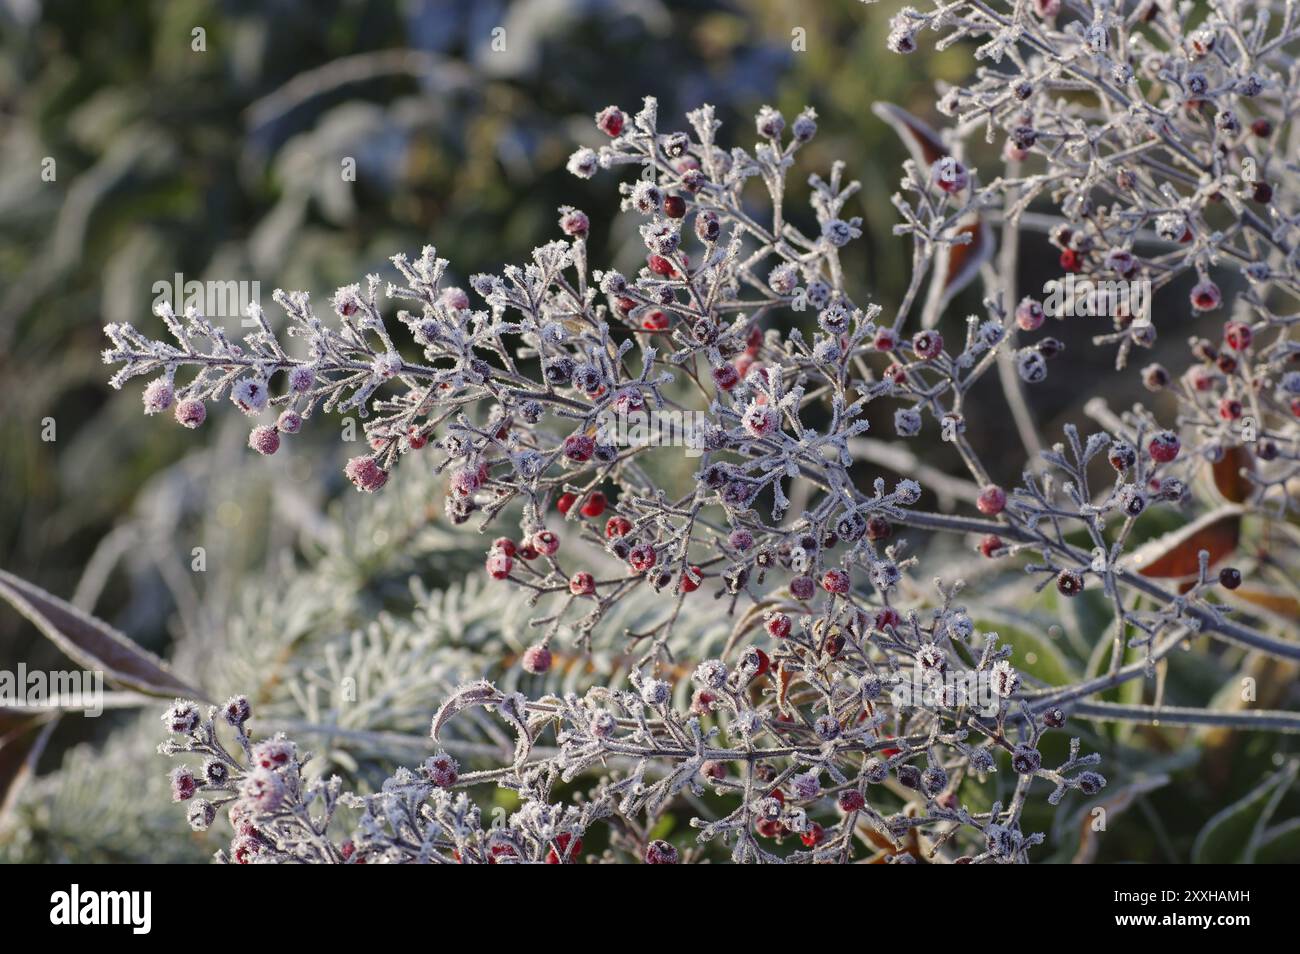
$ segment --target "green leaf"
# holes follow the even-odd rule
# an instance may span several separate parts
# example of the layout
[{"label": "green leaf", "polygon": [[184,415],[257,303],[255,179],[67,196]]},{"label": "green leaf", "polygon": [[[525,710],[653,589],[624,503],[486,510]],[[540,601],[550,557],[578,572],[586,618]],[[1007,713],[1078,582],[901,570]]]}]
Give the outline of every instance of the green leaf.
[{"label": "green leaf", "polygon": [[1292,864],[1300,862],[1300,818],[1293,818],[1263,832],[1253,860],[1255,864]]},{"label": "green leaf", "polygon": [[1004,611],[999,611],[976,623],[979,630],[997,632],[1002,643],[1015,648],[1010,661],[1020,672],[1051,686],[1065,685],[1077,679],[1077,669],[1047,633],[1046,626],[1040,631],[1025,624],[1028,620]]},{"label": "green leaf", "polygon": [[1192,851],[1192,861],[1197,864],[1216,863],[1250,863],[1257,850],[1267,825],[1280,800],[1295,779],[1300,762],[1291,762],[1280,771],[1271,776],[1241,799],[1212,816],[1197,836]]}]

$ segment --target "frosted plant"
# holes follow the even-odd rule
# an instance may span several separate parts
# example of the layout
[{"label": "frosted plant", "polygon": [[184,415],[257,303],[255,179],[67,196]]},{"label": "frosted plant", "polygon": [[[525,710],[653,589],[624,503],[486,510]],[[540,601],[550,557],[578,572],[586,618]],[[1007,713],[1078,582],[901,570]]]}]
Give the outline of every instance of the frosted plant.
[{"label": "frosted plant", "polygon": [[[1270,65],[1293,39],[1289,5],[1280,35],[1243,23],[1236,4],[1189,39],[1160,11],[1139,40],[1130,18],[1098,8],[1095,20],[1022,4],[1002,15],[979,2],[899,14],[889,45],[907,53],[922,26],[988,39],[979,54],[1012,69],[942,97],[960,125],[946,139],[896,108],[880,108],[916,149],[895,202],[915,243],[913,284],[892,314],[852,301],[839,255],[860,233],[842,163],[810,180],[813,228],[786,217],[786,180],[799,148],[816,134],[815,115],[759,111],[755,148],[724,150],[708,106],[688,115],[690,132],[662,128],[653,98],[633,117],[612,106],[595,117],[609,144],[573,153],[568,168],[583,179],[628,165],[642,174],[621,186],[625,211],[640,218],[647,263],[634,275],[588,266],[586,215],[560,209],[561,239],[535,250],[532,263],[469,281],[483,308],[445,280],[448,266],[432,249],[393,259],[397,279],[339,288],[327,321],[304,293],[276,293],[297,350],[254,308],[255,331],[237,345],[202,314],[159,312],[175,342],[154,341],[126,324],[108,326],[115,385],[145,375],[144,408],[195,428],[226,398],[252,418],[251,449],[272,455],[319,411],[356,412],[370,447],[346,466],[358,490],[383,493],[396,467],[427,467],[444,480],[446,516],[495,533],[482,573],[526,600],[536,636],[509,659],[509,678],[469,678],[430,707],[435,752],[366,793],[305,771],[307,755],[281,734],[255,741],[246,698],[208,707],[179,699],[165,715],[168,754],[196,758],[174,771],[171,788],[197,829],[226,813],[236,835],[224,858],[237,861],[570,863],[596,845],[607,860],[692,861],[721,843],[735,861],[1025,862],[1046,836],[1022,825],[1030,798],[1088,800],[1106,785],[1095,753],[1050,742],[1073,718],[1296,731],[1295,713],[1165,705],[1160,676],[1171,653],[1201,638],[1270,659],[1300,660],[1300,643],[1274,632],[1277,609],[1296,594],[1274,586],[1272,566],[1295,567],[1293,538],[1262,560],[1237,552],[1252,514],[1290,510],[1296,470],[1300,384],[1283,303],[1296,289],[1286,167],[1262,155],[1271,225],[1251,209],[1223,159],[1265,113],[1271,137],[1292,133],[1283,105],[1295,77]],[[1088,404],[1098,430],[1043,447],[1027,398],[1063,347],[1054,337],[1018,344],[1062,309],[1018,296],[1014,233],[1039,194],[1052,203],[1066,272],[1163,288],[1181,272],[1197,272],[1189,308],[1207,312],[1224,306],[1213,269],[1246,255],[1250,281],[1220,346],[1197,340],[1186,376],[1149,366],[1141,375],[1153,390],[1177,385],[1176,415]],[[1033,672],[1037,653],[989,628],[990,602],[967,597],[1005,577],[1103,615],[1088,673],[1058,682]],[[974,386],[995,370],[1027,453],[1020,486],[997,486],[965,425]],[[930,426],[957,449],[969,478],[945,476],[918,462],[915,480],[861,482],[855,460],[906,461],[902,442]],[[921,562],[899,529],[955,534],[970,549],[926,586],[913,579]],[[985,184],[962,149],[965,132],[1010,128],[1006,173]],[[1127,354],[1155,342],[1155,316],[1112,307],[1102,343]],[[977,274],[985,283],[984,315],[971,317],[955,345],[937,327],[946,305]],[[698,466],[684,480],[655,466],[667,451],[627,435],[668,421]],[[1233,103],[1239,126],[1200,121],[1171,91],[1203,60],[1198,109]],[[453,742],[467,719],[510,746],[493,764]],[[1150,80],[1128,79],[1122,61],[1153,42],[1169,48]],[[690,630],[711,597],[731,624],[720,646]],[[1187,528],[1137,547],[1143,523],[1162,510],[1188,518]],[[615,651],[622,661],[556,687],[555,669]],[[622,606],[651,594],[657,613],[650,625],[612,627]],[[513,792],[516,808],[488,822],[476,793],[491,785]],[[1151,703],[1094,702],[1098,692],[1150,679]],[[655,837],[669,811],[688,814],[696,839]],[[924,483],[976,512],[921,510]],[[1209,229],[1214,194],[1238,225]],[[1004,248],[993,265],[991,222],[1002,222]],[[762,192],[771,215],[758,221],[751,197]],[[898,440],[866,437],[869,417]],[[968,805],[965,794],[982,786],[999,794]],[[804,311],[816,314],[811,340],[797,327]]]}]

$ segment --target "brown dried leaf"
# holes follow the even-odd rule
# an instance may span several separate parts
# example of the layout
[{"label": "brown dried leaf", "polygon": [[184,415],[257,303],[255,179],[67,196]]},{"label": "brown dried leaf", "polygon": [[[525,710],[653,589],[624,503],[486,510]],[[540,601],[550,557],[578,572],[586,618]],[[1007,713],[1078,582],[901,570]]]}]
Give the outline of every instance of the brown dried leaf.
[{"label": "brown dried leaf", "polygon": [[1195,575],[1198,570],[1198,553],[1202,550],[1209,551],[1209,565],[1213,566],[1235,550],[1240,540],[1241,526],[1241,513],[1238,507],[1216,510],[1179,529],[1148,542],[1133,554],[1131,562],[1139,574],[1151,578],[1181,578]]},{"label": "brown dried leaf", "polygon": [[1251,481],[1242,472],[1251,472],[1255,469],[1253,455],[1243,446],[1239,445],[1227,449],[1220,460],[1210,465],[1213,481],[1220,494],[1228,501],[1234,503],[1242,503],[1249,497],[1254,487]]},{"label": "brown dried leaf", "polygon": [[950,153],[938,134],[929,126],[917,117],[899,107],[887,102],[876,102],[872,107],[875,114],[890,125],[900,137],[915,160],[926,170],[937,161]]},{"label": "brown dried leaf", "polygon": [[104,671],[104,679],[113,684],[155,696],[182,696],[209,701],[206,695],[176,676],[161,659],[139,646],[111,626],[13,574],[0,570],[0,596],[12,605],[72,660],[87,669]]}]

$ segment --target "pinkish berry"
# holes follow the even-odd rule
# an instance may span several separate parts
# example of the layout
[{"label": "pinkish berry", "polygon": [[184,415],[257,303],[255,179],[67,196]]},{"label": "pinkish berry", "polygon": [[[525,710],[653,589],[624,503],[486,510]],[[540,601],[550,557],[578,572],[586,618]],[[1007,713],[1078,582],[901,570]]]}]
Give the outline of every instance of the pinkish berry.
[{"label": "pinkish berry", "polygon": [[650,864],[679,864],[679,854],[675,846],[665,840],[654,840],[648,845],[645,852],[645,863]]},{"label": "pinkish berry", "polygon": [[543,674],[550,670],[553,660],[550,650],[545,645],[537,644],[526,649],[521,660],[524,670],[533,674]]},{"label": "pinkish berry", "polygon": [[996,535],[990,534],[982,538],[979,548],[981,554],[987,558],[991,558],[1004,549],[1005,545],[1001,538]]},{"label": "pinkish berry", "polygon": [[450,756],[444,752],[440,752],[426,759],[424,767],[425,772],[430,781],[436,786],[442,788],[449,788],[454,785],[458,779],[458,763]]},{"label": "pinkish berry", "polygon": [[849,593],[850,579],[848,574],[842,570],[830,569],[824,575],[821,582],[823,587],[827,592],[838,595],[843,595]]},{"label": "pinkish berry", "polygon": [[529,541],[534,550],[539,554],[546,556],[552,556],[557,552],[560,546],[560,537],[550,530],[542,529],[534,533]]},{"label": "pinkish berry", "polygon": [[769,635],[779,639],[788,637],[792,629],[792,622],[790,617],[783,613],[773,613],[765,619],[765,628]]},{"label": "pinkish berry", "polygon": [[712,370],[712,376],[717,387],[722,390],[729,391],[739,383],[740,377],[739,371],[732,364],[722,364]]},{"label": "pinkish berry", "polygon": [[513,557],[516,555],[516,544],[510,539],[506,537],[499,537],[494,540],[491,546],[492,550],[499,550],[503,552],[508,556]]},{"label": "pinkish berry", "polygon": [[231,390],[231,399],[245,414],[254,415],[266,408],[269,397],[266,383],[259,378],[242,378],[234,384]]},{"label": "pinkish berry", "polygon": [[1015,320],[1020,329],[1029,332],[1036,330],[1041,327],[1044,321],[1044,312],[1040,303],[1034,299],[1026,296],[1018,305],[1015,312]]},{"label": "pinkish berry", "polygon": [[1004,510],[1006,503],[1006,495],[1003,489],[996,485],[988,485],[978,495],[976,503],[977,507],[981,513],[992,516],[1000,513]]},{"label": "pinkish berry", "polygon": [[873,343],[876,350],[884,352],[894,351],[898,344],[898,335],[890,328],[885,328],[878,331],[875,336]]},{"label": "pinkish berry", "polygon": [[576,596],[591,595],[595,593],[595,581],[593,576],[590,572],[580,571],[573,574],[569,581],[569,588],[571,593]]},{"label": "pinkish berry", "polygon": [[846,813],[858,811],[864,808],[866,803],[863,794],[851,788],[840,793],[838,800],[839,807]]},{"label": "pinkish berry", "polygon": [[206,406],[201,400],[190,398],[182,400],[176,404],[174,415],[178,423],[190,429],[194,429],[200,426],[206,419]]},{"label": "pinkish berry", "polygon": [[1203,280],[1195,285],[1190,294],[1190,298],[1193,309],[1199,312],[1210,311],[1218,308],[1222,302],[1222,296],[1220,290],[1216,284],[1209,280]]},{"label": "pinkish berry", "polygon": [[1226,420],[1235,420],[1241,418],[1243,411],[1243,406],[1241,402],[1237,400],[1225,397],[1219,403],[1218,410],[1220,417]]},{"label": "pinkish berry", "polygon": [[344,469],[345,474],[360,491],[373,493],[379,490],[386,484],[388,477],[387,471],[383,470],[373,457],[365,456],[359,456],[350,459]]},{"label": "pinkish berry", "polygon": [[459,287],[448,287],[443,289],[438,300],[447,308],[454,311],[462,311],[470,308],[470,300],[467,293]]},{"label": "pinkish berry", "polygon": [[814,596],[815,590],[815,584],[811,577],[805,576],[798,576],[791,580],[790,585],[790,591],[795,598],[801,600],[809,600]]},{"label": "pinkish berry", "polygon": [[714,692],[704,689],[699,689],[693,695],[691,705],[692,714],[702,717],[707,715],[715,709],[717,697]]},{"label": "pinkish berry", "polygon": [[1153,436],[1148,445],[1148,451],[1151,458],[1160,463],[1166,463],[1172,461],[1178,456],[1181,445],[1178,437],[1173,431],[1162,431]]},{"label": "pinkish berry", "polygon": [[286,796],[286,787],[284,781],[278,773],[267,769],[257,768],[243,779],[240,794],[260,812],[273,812],[281,807]]},{"label": "pinkish berry", "polygon": [[763,438],[777,430],[780,420],[778,411],[774,407],[754,401],[749,404],[742,418],[742,426],[753,438]]},{"label": "pinkish berry", "polygon": [[918,357],[924,360],[932,360],[940,355],[943,349],[943,338],[937,331],[921,331],[914,336],[912,343],[913,350]]},{"label": "pinkish berry", "polygon": [[288,374],[288,386],[291,391],[301,394],[311,390],[315,382],[315,374],[308,366],[295,366]]},{"label": "pinkish berry", "polygon": [[152,415],[167,410],[172,404],[174,397],[174,393],[171,383],[163,377],[149,383],[144,390],[142,399],[146,415]]},{"label": "pinkish berry", "polygon": [[241,695],[232,697],[223,705],[222,715],[227,723],[236,727],[243,725],[251,716],[250,704],[247,698]]},{"label": "pinkish berry", "polygon": [[472,497],[483,485],[483,472],[482,468],[472,466],[461,468],[453,473],[450,482],[450,489],[453,495],[463,498]]},{"label": "pinkish berry", "polygon": [[607,539],[612,539],[619,538],[625,535],[630,531],[632,526],[630,521],[626,518],[621,516],[613,516],[606,522],[605,533]]},{"label": "pinkish berry", "polygon": [[1242,322],[1233,321],[1226,324],[1224,330],[1224,343],[1233,350],[1240,352],[1245,350],[1250,346],[1253,335],[1250,326]]},{"label": "pinkish berry", "polygon": [[171,788],[173,801],[177,802],[186,801],[192,798],[197,790],[197,782],[191,770],[187,767],[182,766],[177,768],[170,773]]},{"label": "pinkish berry", "polygon": [[598,128],[612,138],[620,135],[625,125],[625,114],[615,106],[609,106],[599,112],[596,116],[596,124]]},{"label": "pinkish berry", "polygon": [[590,223],[587,215],[579,210],[571,208],[563,211],[559,224],[562,231],[570,237],[584,237],[589,233]]},{"label": "pinkish berry", "polygon": [[185,700],[178,699],[167,709],[162,718],[170,732],[180,734],[188,734],[198,727],[200,720],[200,713],[195,703]]},{"label": "pinkish berry", "polygon": [[931,179],[933,185],[942,191],[949,194],[955,194],[965,189],[970,183],[969,173],[961,163],[949,156],[935,163],[932,168]]},{"label": "pinkish berry", "polygon": [[657,554],[653,546],[646,544],[640,544],[632,548],[628,555],[627,560],[630,569],[635,573],[642,573],[654,566],[657,560]]},{"label": "pinkish berry", "polygon": [[754,544],[754,539],[750,531],[743,529],[738,529],[731,532],[728,538],[728,543],[730,547],[740,552],[748,551]]},{"label": "pinkish berry", "polygon": [[265,455],[273,455],[280,447],[280,435],[274,426],[260,426],[253,429],[249,436],[248,445],[260,454]]},{"label": "pinkish berry", "polygon": [[291,410],[285,410],[278,418],[276,426],[277,430],[285,434],[294,435],[300,432],[303,423],[301,415],[297,411]]},{"label": "pinkish berry", "polygon": [[582,463],[590,460],[595,450],[595,442],[591,437],[585,434],[573,434],[565,439],[563,446],[564,456],[573,462]]},{"label": "pinkish berry", "polygon": [[502,580],[508,577],[513,567],[513,558],[503,550],[494,548],[488,555],[485,562],[485,569],[493,579]]}]

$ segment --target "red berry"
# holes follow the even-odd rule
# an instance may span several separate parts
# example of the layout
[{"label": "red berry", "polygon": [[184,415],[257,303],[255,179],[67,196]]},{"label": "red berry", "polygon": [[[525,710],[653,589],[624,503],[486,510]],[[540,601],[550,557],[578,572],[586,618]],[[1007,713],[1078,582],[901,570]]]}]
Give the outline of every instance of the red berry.
[{"label": "red berry", "polygon": [[1148,451],[1152,459],[1160,463],[1168,463],[1177,457],[1181,446],[1178,436],[1171,431],[1162,431],[1153,436],[1148,445]]},{"label": "red berry", "polygon": [[609,106],[596,115],[596,123],[598,128],[612,138],[620,135],[625,125],[625,115],[617,107]]},{"label": "red berry", "polygon": [[700,585],[702,581],[702,572],[698,566],[688,566],[687,570],[681,575],[680,584],[682,591],[686,593],[694,592]]},{"label": "red berry", "polygon": [[1015,313],[1015,319],[1019,328],[1025,331],[1035,331],[1043,324],[1044,314],[1041,304],[1034,299],[1027,297],[1018,304]]},{"label": "red berry", "polygon": [[824,828],[818,822],[810,822],[808,827],[800,836],[803,844],[807,847],[811,848],[819,844],[824,836]]},{"label": "red berry", "polygon": [[593,518],[599,517],[606,510],[607,502],[605,495],[597,490],[589,496],[579,511],[584,517]]},{"label": "red berry", "polygon": [[803,600],[809,600],[814,596],[815,590],[814,582],[810,576],[798,576],[791,580],[789,585],[792,594],[796,599]]},{"label": "red berry", "polygon": [[1082,263],[1080,253],[1073,249],[1066,249],[1061,252],[1059,259],[1059,263],[1062,269],[1069,273],[1074,273],[1079,271]]},{"label": "red berry", "polygon": [[595,442],[588,434],[576,433],[566,438],[563,445],[563,453],[569,460],[580,463],[590,460],[595,450]]},{"label": "red berry", "polygon": [[1197,311],[1210,311],[1218,308],[1222,302],[1222,296],[1218,287],[1214,282],[1207,279],[1199,282],[1194,286],[1190,294],[1190,299],[1193,309]]},{"label": "red berry", "polygon": [[665,278],[671,278],[677,276],[677,271],[673,264],[665,257],[657,254],[650,254],[647,259],[648,266],[653,273]]},{"label": "red berry", "polygon": [[516,556],[516,547],[515,542],[505,537],[500,537],[493,541],[491,549],[503,551],[507,556],[512,557]]},{"label": "red berry", "polygon": [[943,349],[943,338],[937,331],[921,331],[914,336],[912,342],[912,349],[918,357],[924,360],[931,360],[939,356]]},{"label": "red berry", "polygon": [[1250,326],[1242,322],[1233,321],[1226,324],[1224,330],[1224,343],[1233,350],[1240,352],[1246,350],[1252,342],[1253,334]]},{"label": "red berry", "polygon": [[568,832],[557,835],[546,859],[547,864],[571,863],[581,851],[583,843],[581,837],[575,838]]},{"label": "red berry", "polygon": [[1226,420],[1234,420],[1239,419],[1242,415],[1243,407],[1240,401],[1225,397],[1220,401],[1218,410],[1220,417]]},{"label": "red berry", "polygon": [[766,653],[760,649],[752,649],[757,665],[754,674],[754,679],[767,673],[770,669],[770,659]]},{"label": "red berry", "polygon": [[521,660],[523,668],[528,672],[534,674],[544,674],[551,668],[553,658],[551,653],[545,645],[537,644],[526,649]]},{"label": "red berry", "polygon": [[869,540],[874,542],[889,538],[892,534],[892,527],[887,519],[879,515],[874,515],[868,519],[866,525],[866,534]]},{"label": "red berry", "polygon": [[668,217],[678,219],[683,218],[686,213],[686,202],[681,196],[671,195],[664,200],[664,212]]},{"label": "red berry", "polygon": [[981,513],[992,516],[1000,513],[1004,510],[1006,503],[1006,495],[1004,490],[996,485],[987,485],[979,494],[976,501],[977,507]]},{"label": "red berry", "polygon": [[1084,588],[1083,576],[1075,570],[1066,569],[1061,571],[1057,578],[1057,589],[1063,596],[1073,597],[1079,594]]},{"label": "red berry", "polygon": [[821,581],[823,589],[832,594],[843,595],[849,593],[850,583],[849,575],[844,571],[836,569],[827,570]]},{"label": "red berry", "polygon": [[493,549],[487,557],[485,565],[486,570],[493,579],[502,580],[508,577],[513,566],[513,559],[503,550]]},{"label": "red berry", "polygon": [[676,864],[680,861],[677,849],[669,842],[662,840],[654,840],[646,848],[644,861],[648,864]]},{"label": "red berry", "polygon": [[569,588],[571,593],[576,596],[591,595],[595,593],[595,583],[593,575],[589,572],[585,571],[580,571],[573,574],[569,582]]},{"label": "red berry", "polygon": [[631,529],[631,522],[624,517],[618,515],[610,517],[606,524],[605,534],[608,539],[612,539],[616,537],[621,537],[628,533]]},{"label": "red berry", "polygon": [[562,514],[567,515],[570,511],[577,498],[576,495],[570,492],[565,492],[557,500],[557,508]]},{"label": "red berry", "polygon": [[729,364],[723,364],[711,370],[714,381],[718,388],[728,391],[735,387],[740,379],[739,373],[733,365]]},{"label": "red berry", "polygon": [[645,330],[652,331],[662,331],[668,329],[670,325],[670,319],[666,312],[656,309],[646,314],[642,320],[642,326]]},{"label": "red berry", "polygon": [[891,328],[884,328],[877,331],[873,344],[877,351],[892,351],[897,347],[898,341],[897,335]]},{"label": "red berry", "polygon": [[560,538],[554,532],[547,530],[538,530],[530,539],[531,546],[540,555],[550,556],[558,551],[560,544]]},{"label": "red berry", "polygon": [[901,618],[897,611],[891,607],[886,607],[877,612],[874,622],[874,629],[883,631],[887,627],[892,626],[897,627],[901,621]]},{"label": "red berry", "polygon": [[1265,138],[1271,135],[1272,131],[1272,124],[1266,119],[1261,118],[1255,120],[1251,125],[1251,129],[1254,135],[1261,138]]},{"label": "red berry", "polygon": [[792,629],[792,620],[787,614],[779,613],[774,613],[767,617],[765,624],[766,631],[774,638],[780,639],[788,637]]},{"label": "red berry", "polygon": [[1001,538],[996,535],[991,534],[985,536],[980,543],[979,549],[981,554],[987,558],[991,558],[1004,548],[1005,545]]},{"label": "red berry", "polygon": [[838,798],[838,802],[840,809],[846,813],[858,811],[864,808],[866,803],[863,794],[853,789],[849,789],[841,792]]},{"label": "red berry", "polygon": [[657,554],[653,546],[646,544],[639,544],[630,551],[627,560],[630,568],[636,573],[642,573],[654,566],[657,560]]}]

